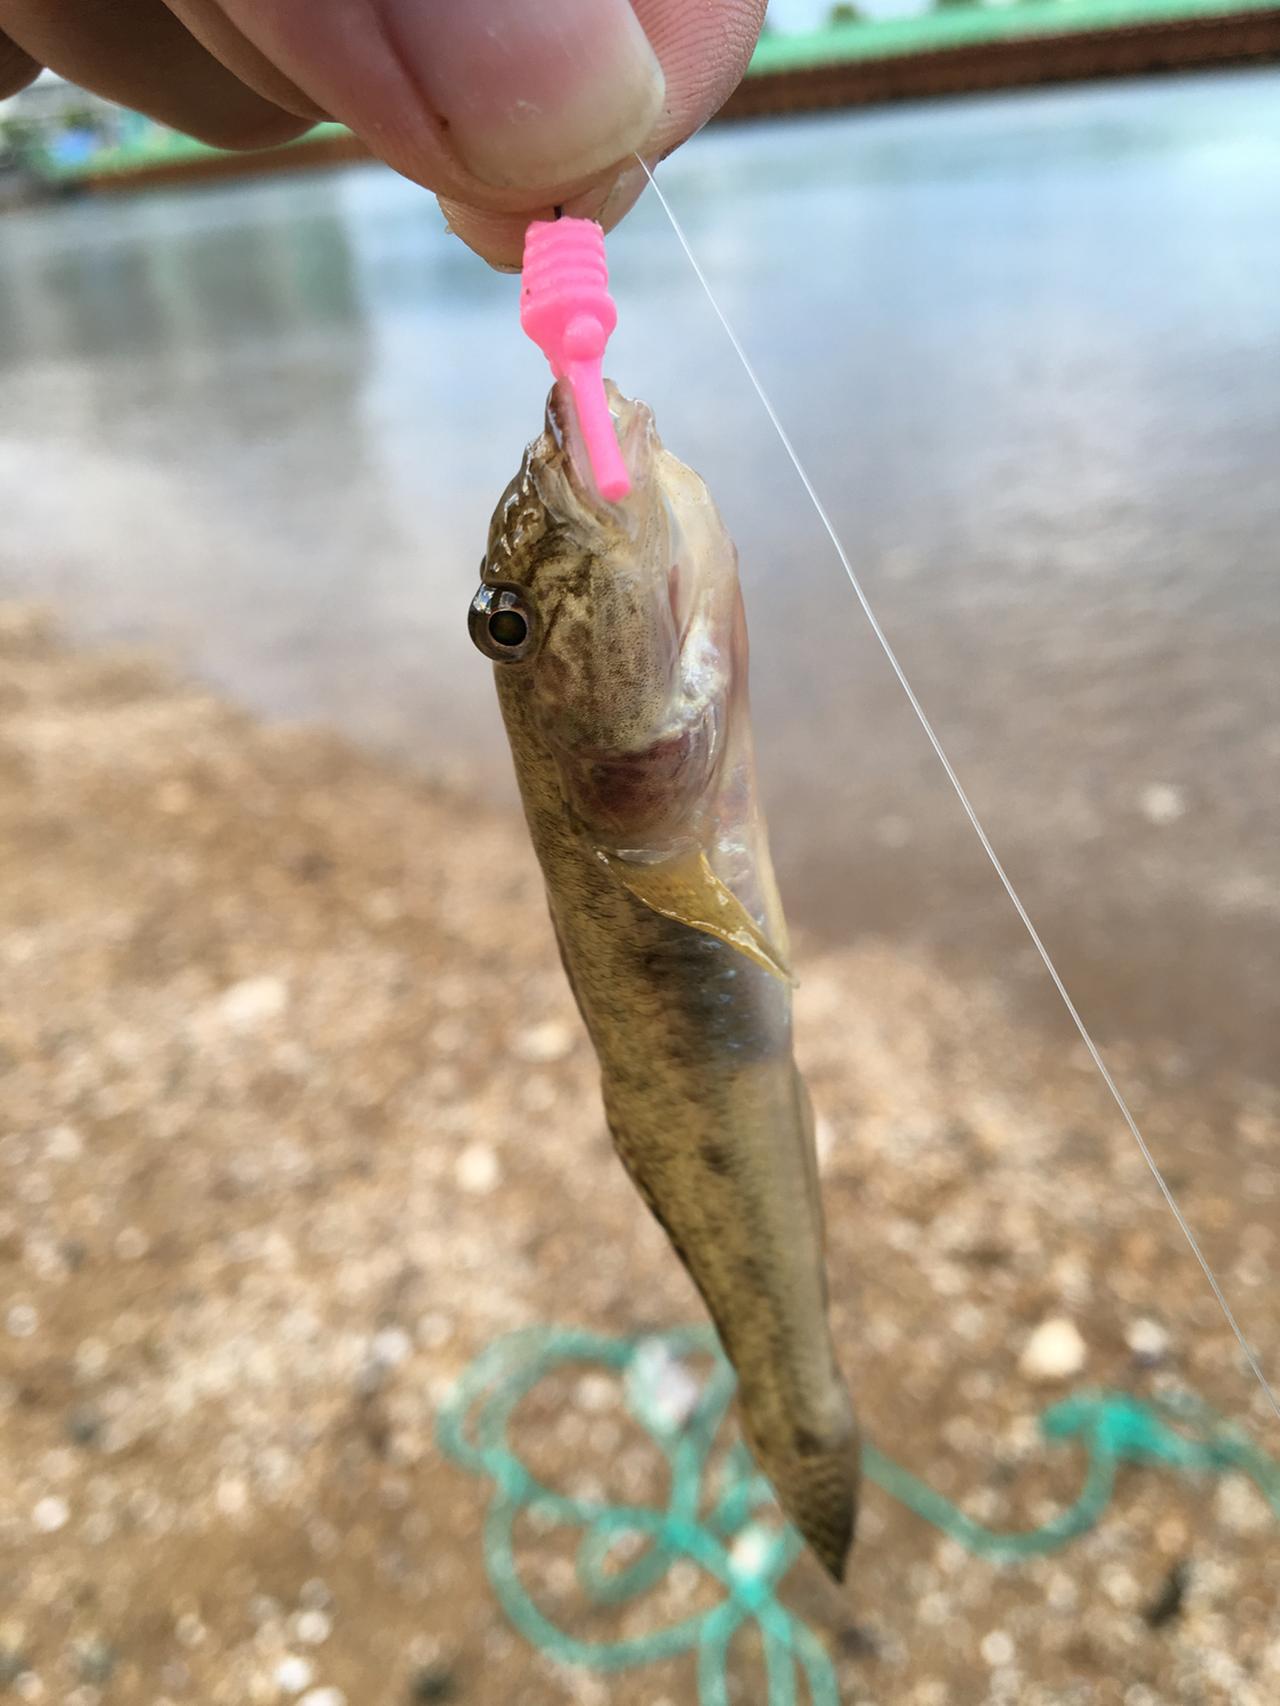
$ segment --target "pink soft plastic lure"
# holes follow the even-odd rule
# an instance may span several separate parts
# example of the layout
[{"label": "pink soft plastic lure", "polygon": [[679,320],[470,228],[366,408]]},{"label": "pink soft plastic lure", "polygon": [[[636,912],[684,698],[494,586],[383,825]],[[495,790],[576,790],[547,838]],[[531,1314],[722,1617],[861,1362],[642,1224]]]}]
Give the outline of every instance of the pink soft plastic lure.
[{"label": "pink soft plastic lure", "polygon": [[609,294],[603,229],[592,220],[563,217],[557,220],[532,222],[528,228],[524,248],[521,300],[521,326],[546,356],[557,379],[568,386],[598,492],[610,504],[628,496],[632,484],[619,446],[604,387],[603,360],[607,340],[617,324],[617,310]]}]

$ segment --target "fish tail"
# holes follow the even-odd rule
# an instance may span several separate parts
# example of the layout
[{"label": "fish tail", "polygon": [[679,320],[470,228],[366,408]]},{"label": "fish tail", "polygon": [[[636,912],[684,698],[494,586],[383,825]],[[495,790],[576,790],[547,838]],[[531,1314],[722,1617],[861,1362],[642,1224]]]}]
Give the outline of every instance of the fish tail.
[{"label": "fish tail", "polygon": [[753,1426],[749,1401],[745,1393],[742,1397],[742,1423],[759,1465],[773,1487],[784,1512],[837,1584],[843,1581],[856,1526],[860,1472],[860,1441],[850,1413],[846,1423],[820,1437],[796,1429],[785,1444],[764,1440]]}]

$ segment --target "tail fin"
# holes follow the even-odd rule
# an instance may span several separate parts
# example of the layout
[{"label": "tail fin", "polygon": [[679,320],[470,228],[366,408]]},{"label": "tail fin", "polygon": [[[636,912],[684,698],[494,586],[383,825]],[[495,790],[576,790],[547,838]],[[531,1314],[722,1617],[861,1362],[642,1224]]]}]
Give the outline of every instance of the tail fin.
[{"label": "tail fin", "polygon": [[744,1406],[744,1428],[758,1464],[770,1482],[785,1513],[833,1579],[842,1583],[856,1525],[860,1471],[860,1443],[851,1417],[848,1426],[827,1434],[822,1440],[796,1429],[789,1440],[767,1444],[755,1434]]}]

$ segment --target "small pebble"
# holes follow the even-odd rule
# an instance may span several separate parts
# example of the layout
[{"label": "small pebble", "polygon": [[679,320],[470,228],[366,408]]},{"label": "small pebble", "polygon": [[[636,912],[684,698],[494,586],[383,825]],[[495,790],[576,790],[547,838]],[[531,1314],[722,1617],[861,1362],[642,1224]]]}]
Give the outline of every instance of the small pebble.
[{"label": "small pebble", "polygon": [[487,1194],[495,1188],[500,1178],[500,1169],[497,1157],[493,1150],[486,1145],[474,1144],[463,1150],[455,1162],[454,1175],[458,1187],[469,1194],[482,1195]]},{"label": "small pebble", "polygon": [[702,1396],[702,1387],[695,1375],[675,1356],[661,1339],[651,1339],[638,1345],[628,1368],[626,1384],[631,1404],[648,1424],[664,1434],[678,1432],[691,1418]]},{"label": "small pebble", "polygon": [[770,1556],[771,1548],[768,1535],[757,1527],[748,1526],[735,1539],[730,1551],[730,1562],[735,1573],[748,1577],[756,1577],[761,1573]]},{"label": "small pebble", "polygon": [[1188,808],[1184,791],[1176,786],[1166,783],[1153,783],[1144,788],[1139,797],[1140,809],[1149,822],[1162,828],[1182,817]]},{"label": "small pebble", "polygon": [[570,1053],[574,1045],[575,1033],[568,1024],[560,1021],[547,1021],[516,1034],[512,1042],[512,1051],[519,1058],[531,1064],[545,1064],[563,1059]]},{"label": "small pebble", "polygon": [[670,1597],[679,1602],[690,1599],[698,1584],[699,1572],[696,1566],[684,1559],[677,1559],[669,1568],[666,1579],[666,1584]]},{"label": "small pebble", "polygon": [[609,1692],[603,1681],[586,1671],[571,1673],[570,1687],[572,1699],[576,1706],[608,1706]]},{"label": "small pebble", "polygon": [[18,1303],[11,1306],[7,1313],[6,1320],[7,1331],[13,1338],[26,1338],[34,1335],[38,1327],[38,1313],[32,1305],[25,1303]]},{"label": "small pebble", "polygon": [[294,1631],[298,1639],[308,1645],[319,1645],[327,1640],[332,1630],[332,1621],[326,1612],[317,1608],[311,1608],[298,1613],[293,1622]]},{"label": "small pebble", "polygon": [[337,1687],[318,1687],[310,1690],[300,1698],[298,1706],[347,1706],[347,1696]]},{"label": "small pebble", "polygon": [[1190,1563],[1185,1557],[1176,1561],[1166,1573],[1157,1593],[1150,1600],[1143,1612],[1144,1620],[1150,1628],[1157,1629],[1170,1624],[1182,1614],[1191,1577]]},{"label": "small pebble", "polygon": [[385,1368],[397,1367],[409,1358],[412,1352],[412,1341],[408,1333],[398,1327],[392,1326],[381,1329],[373,1335],[370,1348],[373,1359]]},{"label": "small pebble", "polygon": [[90,1338],[81,1342],[75,1353],[75,1367],[77,1376],[84,1379],[92,1379],[105,1371],[110,1361],[110,1350],[102,1340]]},{"label": "small pebble", "polygon": [[1006,1666],[1012,1663],[1015,1655],[1015,1646],[1010,1636],[1004,1630],[993,1630],[983,1637],[980,1646],[980,1650],[983,1661],[990,1667]]},{"label": "small pebble", "polygon": [[84,1683],[102,1687],[109,1682],[116,1668],[117,1658],[113,1649],[106,1643],[97,1639],[91,1639],[80,1648],[77,1659],[77,1666],[80,1679]]},{"label": "small pebble", "polygon": [[577,1384],[576,1397],[580,1407],[592,1413],[602,1413],[616,1406],[620,1394],[617,1382],[605,1375],[592,1373],[582,1377]]},{"label": "small pebble", "polygon": [[1228,1532],[1242,1536],[1263,1534],[1273,1525],[1275,1517],[1265,1498],[1252,1480],[1242,1474],[1228,1474],[1220,1480],[1214,1496],[1214,1512],[1216,1519]]},{"label": "small pebble", "polygon": [[45,1145],[46,1156],[50,1159],[66,1162],[74,1161],[82,1155],[84,1146],[80,1135],[70,1126],[62,1125],[55,1128],[50,1132]]},{"label": "small pebble", "polygon": [[448,1664],[434,1663],[423,1667],[414,1674],[409,1683],[409,1699],[413,1706],[442,1706],[456,1697],[457,1691],[456,1677]]},{"label": "small pebble", "polygon": [[32,1512],[32,1524],[39,1531],[45,1533],[53,1533],[64,1527],[69,1520],[70,1512],[66,1501],[55,1495],[49,1495],[39,1499]]},{"label": "small pebble", "polygon": [[96,1443],[102,1433],[103,1419],[100,1413],[90,1405],[78,1405],[67,1414],[65,1428],[68,1437],[78,1446],[90,1446]]},{"label": "small pebble", "polygon": [[1065,1571],[1057,1570],[1050,1576],[1045,1595],[1048,1605],[1054,1610],[1060,1612],[1073,1610],[1078,1604],[1080,1590],[1075,1580]]},{"label": "small pebble", "polygon": [[225,990],[216,1002],[216,1013],[219,1020],[233,1031],[244,1033],[253,1031],[281,1015],[288,1005],[288,989],[279,977],[261,976],[240,981]]},{"label": "small pebble", "polygon": [[1126,1342],[1136,1362],[1142,1366],[1153,1367],[1164,1361],[1169,1352],[1171,1342],[1169,1333],[1160,1323],[1150,1318],[1143,1317],[1135,1320],[1128,1325],[1125,1332]]},{"label": "small pebble", "polygon": [[927,1627],[941,1627],[950,1621],[953,1615],[953,1606],[951,1597],[937,1590],[924,1595],[918,1602],[918,1616],[922,1624]]},{"label": "small pebble", "polygon": [[1041,1323],[1030,1336],[1019,1359],[1019,1370],[1028,1381],[1047,1383],[1067,1379],[1082,1372],[1087,1358],[1086,1345],[1074,1323],[1067,1317],[1056,1317]]},{"label": "small pebble", "polygon": [[1110,1565],[1101,1572],[1100,1581],[1104,1592],[1113,1604],[1124,1611],[1136,1605],[1140,1597],[1139,1585],[1132,1571],[1121,1565]]},{"label": "small pebble", "polygon": [[314,1667],[304,1656],[289,1653],[278,1664],[275,1671],[275,1680],[280,1688],[289,1693],[296,1694],[309,1687],[314,1677]]},{"label": "small pebble", "polygon": [[219,1478],[215,1491],[215,1502],[220,1513],[229,1516],[240,1515],[249,1505],[249,1489],[243,1478],[236,1476],[224,1475]]}]

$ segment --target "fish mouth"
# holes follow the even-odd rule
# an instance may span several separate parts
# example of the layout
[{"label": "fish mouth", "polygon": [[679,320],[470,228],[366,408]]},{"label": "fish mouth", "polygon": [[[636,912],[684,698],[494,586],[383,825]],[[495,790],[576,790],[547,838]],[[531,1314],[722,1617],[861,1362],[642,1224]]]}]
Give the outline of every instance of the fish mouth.
[{"label": "fish mouth", "polygon": [[631,494],[613,504],[599,494],[569,387],[558,380],[549,394],[546,410],[546,434],[555,450],[545,472],[554,470],[562,476],[565,492],[573,498],[575,508],[586,511],[598,522],[621,523],[630,532],[649,502],[657,442],[652,413],[647,404],[626,397],[611,379],[604,382],[610,414],[631,482]]}]

